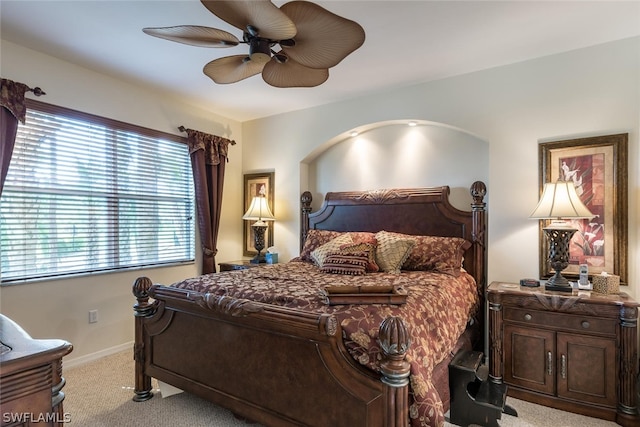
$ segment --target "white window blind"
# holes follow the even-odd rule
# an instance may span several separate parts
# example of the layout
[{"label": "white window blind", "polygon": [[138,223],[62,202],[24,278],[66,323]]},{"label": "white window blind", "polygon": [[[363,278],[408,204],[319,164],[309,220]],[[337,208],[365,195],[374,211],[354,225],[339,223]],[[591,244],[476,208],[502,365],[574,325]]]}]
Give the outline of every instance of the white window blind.
[{"label": "white window blind", "polygon": [[188,148],[178,137],[29,100],[25,125],[20,124],[8,174],[0,200],[0,268],[2,284],[74,274],[82,274],[194,261],[194,204],[192,176]]}]

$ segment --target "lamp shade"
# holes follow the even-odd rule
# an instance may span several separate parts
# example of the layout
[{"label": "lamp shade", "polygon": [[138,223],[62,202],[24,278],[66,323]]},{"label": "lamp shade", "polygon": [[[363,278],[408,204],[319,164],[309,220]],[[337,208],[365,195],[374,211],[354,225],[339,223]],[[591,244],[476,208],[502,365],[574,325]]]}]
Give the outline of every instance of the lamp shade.
[{"label": "lamp shade", "polygon": [[589,219],[595,216],[589,210],[580,199],[572,181],[558,181],[557,182],[544,184],[542,197],[530,217],[533,219]]},{"label": "lamp shade", "polygon": [[274,221],[275,219],[274,215],[270,210],[265,197],[257,196],[252,199],[250,206],[242,218],[245,220],[266,221]]}]

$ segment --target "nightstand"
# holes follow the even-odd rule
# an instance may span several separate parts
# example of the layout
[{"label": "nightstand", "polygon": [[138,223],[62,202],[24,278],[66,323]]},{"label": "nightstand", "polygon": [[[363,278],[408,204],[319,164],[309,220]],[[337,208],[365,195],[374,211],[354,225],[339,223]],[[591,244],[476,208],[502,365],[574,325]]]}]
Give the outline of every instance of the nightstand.
[{"label": "nightstand", "polygon": [[249,259],[243,260],[231,261],[219,263],[220,271],[224,271],[241,270],[268,265],[265,263],[251,263]]},{"label": "nightstand", "polygon": [[543,286],[536,288],[521,287],[517,284],[493,282],[488,289],[490,354],[489,361],[489,373],[491,381],[508,384],[508,395],[535,403],[585,415],[614,421],[623,426],[640,426],[636,397],[636,378],[638,374],[637,330],[638,304],[626,294],[606,295],[588,291],[575,290],[571,293],[545,291]]}]

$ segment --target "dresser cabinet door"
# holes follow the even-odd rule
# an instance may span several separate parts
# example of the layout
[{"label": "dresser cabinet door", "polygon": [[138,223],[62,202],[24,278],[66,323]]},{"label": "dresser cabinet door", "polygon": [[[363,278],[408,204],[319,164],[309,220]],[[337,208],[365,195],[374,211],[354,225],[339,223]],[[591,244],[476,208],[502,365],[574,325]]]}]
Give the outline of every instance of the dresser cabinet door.
[{"label": "dresser cabinet door", "polygon": [[557,332],[557,357],[558,373],[557,396],[612,407],[616,407],[616,356],[615,339],[570,334]]},{"label": "dresser cabinet door", "polygon": [[504,324],[504,381],[508,384],[551,395],[555,394],[555,332],[545,330],[522,327],[509,324]]}]

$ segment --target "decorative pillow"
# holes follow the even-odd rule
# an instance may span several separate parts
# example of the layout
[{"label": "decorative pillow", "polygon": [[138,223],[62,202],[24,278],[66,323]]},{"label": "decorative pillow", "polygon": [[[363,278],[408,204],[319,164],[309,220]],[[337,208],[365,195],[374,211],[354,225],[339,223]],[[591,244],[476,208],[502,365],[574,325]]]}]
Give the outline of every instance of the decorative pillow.
[{"label": "decorative pillow", "polygon": [[343,251],[330,253],[325,257],[324,262],[321,268],[321,272],[329,273],[351,275],[365,275],[368,262],[368,254],[364,252],[344,252]]},{"label": "decorative pillow", "polygon": [[[308,231],[303,248],[298,258],[304,261],[313,261],[310,254],[317,248],[339,236],[347,233],[347,232],[343,232],[331,230],[322,230],[312,229]],[[375,245],[375,234],[370,232],[348,232],[348,233],[352,238],[354,242],[373,242]]]},{"label": "decorative pillow", "polygon": [[454,237],[426,236],[413,236],[397,233],[392,233],[398,238],[413,238],[416,243],[403,264],[401,269],[410,270],[425,270],[448,274],[456,277],[460,275],[462,266],[464,252],[471,247],[471,243],[462,238]]},{"label": "decorative pillow", "polygon": [[367,232],[349,232],[350,237],[351,236],[354,243],[369,243],[375,245],[377,244],[377,241],[375,237],[375,233]]},{"label": "decorative pillow", "polygon": [[[375,252],[377,244],[377,241],[374,236],[373,241],[365,242],[358,243],[356,242],[349,244],[342,245],[340,248],[340,252],[345,253],[365,253],[368,258],[368,262],[366,270],[368,272],[378,272],[380,267],[376,264],[375,257]],[[353,234],[351,235],[354,240]]]},{"label": "decorative pillow", "polygon": [[382,271],[390,273],[399,274],[401,267],[407,258],[411,250],[415,244],[415,239],[399,237],[396,234],[382,231],[375,234],[378,244],[375,253],[375,259],[377,264]]},{"label": "decorative pillow", "polygon": [[311,253],[317,248],[339,236],[344,233],[336,231],[310,229],[308,232],[301,252],[299,258],[305,261],[312,261],[311,257]]},{"label": "decorative pillow", "polygon": [[324,260],[328,254],[334,252],[338,252],[341,246],[345,244],[354,243],[351,237],[348,233],[344,233],[317,248],[311,252],[311,259],[318,267],[322,267],[324,263]]}]

